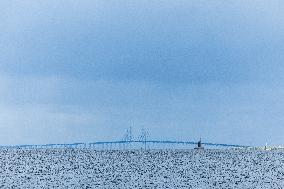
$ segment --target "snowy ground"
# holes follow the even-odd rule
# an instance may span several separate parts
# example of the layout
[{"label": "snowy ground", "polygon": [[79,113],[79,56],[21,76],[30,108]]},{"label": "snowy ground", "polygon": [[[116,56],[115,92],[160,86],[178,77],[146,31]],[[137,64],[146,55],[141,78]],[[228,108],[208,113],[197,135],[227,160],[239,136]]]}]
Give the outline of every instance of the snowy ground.
[{"label": "snowy ground", "polygon": [[0,188],[111,188],[168,188],[172,189],[177,188],[243,188],[284,188],[284,150],[265,151],[257,150],[167,150],[157,150],[143,151],[139,150],[127,151],[97,151],[88,149],[0,149]]}]

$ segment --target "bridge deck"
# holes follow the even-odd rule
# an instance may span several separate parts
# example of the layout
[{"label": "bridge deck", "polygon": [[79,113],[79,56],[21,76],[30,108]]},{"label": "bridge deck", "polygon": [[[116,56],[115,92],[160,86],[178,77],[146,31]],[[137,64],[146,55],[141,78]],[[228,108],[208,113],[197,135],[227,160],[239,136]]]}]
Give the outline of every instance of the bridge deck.
[{"label": "bridge deck", "polygon": [[[138,144],[146,146],[147,145],[160,145],[158,144],[167,145],[197,145],[197,142],[187,141],[175,141],[165,140],[167,141],[159,140],[149,140],[145,141],[141,140],[126,141],[120,140],[122,141],[104,141],[88,143],[81,143],[61,144],[51,144],[31,145],[24,145],[4,146],[0,146],[3,148],[65,148],[83,148],[93,148],[96,146],[106,146],[125,145]],[[201,144],[205,146],[222,147],[227,147],[246,148],[251,146],[239,145],[235,144],[231,144],[213,143],[205,142]]]}]

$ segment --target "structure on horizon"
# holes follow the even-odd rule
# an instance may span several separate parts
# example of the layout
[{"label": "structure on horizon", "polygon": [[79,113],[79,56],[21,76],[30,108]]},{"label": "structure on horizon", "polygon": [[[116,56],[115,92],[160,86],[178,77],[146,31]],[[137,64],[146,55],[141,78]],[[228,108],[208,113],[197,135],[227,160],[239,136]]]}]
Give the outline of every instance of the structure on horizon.
[{"label": "structure on horizon", "polygon": [[203,145],[202,147],[201,137],[197,144],[197,147],[193,149],[204,149]]}]

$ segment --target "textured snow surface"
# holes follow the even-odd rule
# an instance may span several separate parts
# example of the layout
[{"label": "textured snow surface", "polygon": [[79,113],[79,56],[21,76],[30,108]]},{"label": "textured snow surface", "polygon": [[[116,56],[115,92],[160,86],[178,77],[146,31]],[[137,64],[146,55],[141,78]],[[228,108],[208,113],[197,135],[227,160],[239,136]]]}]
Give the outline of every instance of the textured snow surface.
[{"label": "textured snow surface", "polygon": [[0,149],[0,188],[106,188],[168,188],[172,189],[177,188],[243,188],[284,188],[284,150],[267,151],[255,150],[152,150],[142,151],[138,150],[128,151],[97,151],[89,149]]}]

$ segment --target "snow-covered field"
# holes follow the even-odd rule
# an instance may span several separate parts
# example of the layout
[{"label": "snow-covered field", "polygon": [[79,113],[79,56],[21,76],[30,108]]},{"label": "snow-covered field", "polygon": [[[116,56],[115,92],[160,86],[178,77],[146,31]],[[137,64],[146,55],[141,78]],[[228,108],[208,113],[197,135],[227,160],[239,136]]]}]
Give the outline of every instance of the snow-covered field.
[{"label": "snow-covered field", "polygon": [[265,151],[259,150],[195,150],[151,150],[143,151],[139,150],[127,151],[97,151],[89,149],[0,149],[0,188],[130,188],[168,188],[172,189],[177,188],[244,188],[284,188],[284,150]]}]

